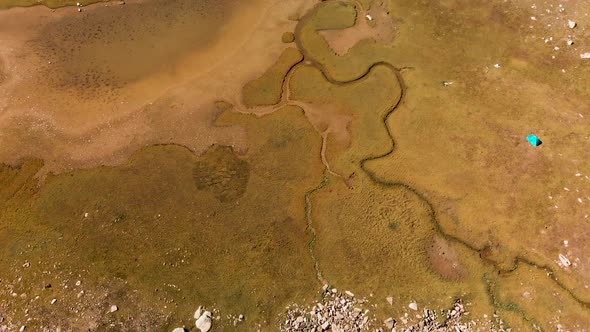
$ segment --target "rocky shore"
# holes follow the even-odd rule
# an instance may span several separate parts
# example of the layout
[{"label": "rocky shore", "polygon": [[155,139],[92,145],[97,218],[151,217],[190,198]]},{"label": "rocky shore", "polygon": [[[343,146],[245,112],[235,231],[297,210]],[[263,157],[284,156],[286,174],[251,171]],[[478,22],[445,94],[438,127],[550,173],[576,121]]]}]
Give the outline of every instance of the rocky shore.
[{"label": "rocky shore", "polygon": [[330,289],[325,285],[321,301],[310,307],[303,307],[295,304],[288,307],[285,317],[280,326],[281,332],[288,332],[309,331],[313,332],[328,331],[339,332],[350,331],[359,332],[366,331],[389,332],[452,332],[493,331],[502,332],[511,330],[503,328],[503,324],[496,316],[496,321],[484,320],[486,321],[468,319],[469,313],[460,299],[456,300],[451,309],[440,310],[438,314],[435,310],[423,309],[421,314],[415,314],[418,310],[417,304],[413,302],[407,306],[419,319],[418,323],[409,323],[409,312],[397,319],[390,317],[382,321],[377,320],[370,312],[367,298],[357,299],[351,291],[340,292],[335,288]]}]

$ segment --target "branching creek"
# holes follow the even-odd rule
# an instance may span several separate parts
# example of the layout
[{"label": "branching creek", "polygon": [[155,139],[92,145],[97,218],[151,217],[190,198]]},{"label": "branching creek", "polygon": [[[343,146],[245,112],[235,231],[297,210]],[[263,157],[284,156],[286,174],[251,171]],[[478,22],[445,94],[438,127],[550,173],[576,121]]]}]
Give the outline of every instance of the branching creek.
[{"label": "branching creek", "polygon": [[[396,151],[395,137],[387,123],[389,116],[403,105],[407,97],[409,90],[404,81],[403,72],[414,68],[410,67],[399,68],[388,62],[381,61],[371,64],[361,75],[346,81],[340,81],[333,78],[324,65],[312,58],[299,37],[300,27],[305,23],[306,19],[314,15],[317,7],[299,21],[295,34],[295,41],[299,49],[303,54],[303,60],[292,66],[283,79],[281,100],[278,104],[268,107],[256,107],[258,114],[268,114],[286,105],[293,105],[302,108],[305,112],[305,105],[297,101],[290,100],[289,83],[292,74],[297,67],[304,64],[313,66],[321,71],[324,79],[333,85],[347,85],[366,78],[374,68],[381,66],[390,69],[401,86],[401,96],[397,102],[392,105],[382,118],[381,122],[391,143],[389,150],[382,154],[366,156],[360,162],[360,168],[375,184],[387,188],[402,188],[411,192],[424,202],[428,208],[431,221],[438,234],[445,239],[460,245],[479,255],[483,262],[493,266],[497,275],[507,275],[517,270],[521,264],[530,266],[545,271],[548,277],[561,289],[584,308],[590,310],[590,303],[582,300],[577,295],[558,279],[553,269],[549,266],[537,263],[523,256],[516,256],[512,268],[503,268],[496,262],[486,257],[484,253],[490,246],[478,247],[445,230],[438,220],[435,206],[420,192],[406,183],[393,181],[382,178],[367,168],[366,163],[390,156]],[[327,133],[320,133],[323,141],[320,157],[325,167],[324,176],[320,183],[305,194],[305,213],[308,231],[310,238],[308,244],[309,252],[315,266],[318,280],[323,284],[330,283],[323,276],[320,264],[315,253],[316,239],[316,231],[314,227],[311,213],[313,208],[312,199],[315,194],[323,189],[330,182],[330,174],[344,181],[348,178],[331,170],[326,158],[326,147]],[[501,303],[496,292],[496,282],[493,277],[483,274],[482,279],[491,305],[496,308],[514,312],[521,316],[523,320],[534,326],[539,326],[526,312],[515,303]],[[357,2],[351,2],[357,10],[357,17],[362,17],[362,5]],[[241,105],[237,110],[246,114],[251,112]]]}]

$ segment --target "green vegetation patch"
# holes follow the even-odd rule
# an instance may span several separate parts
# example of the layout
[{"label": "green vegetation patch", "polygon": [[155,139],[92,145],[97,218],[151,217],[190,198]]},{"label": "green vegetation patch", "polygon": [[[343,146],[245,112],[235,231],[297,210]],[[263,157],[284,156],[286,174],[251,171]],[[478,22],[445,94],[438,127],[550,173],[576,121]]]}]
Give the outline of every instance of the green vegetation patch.
[{"label": "green vegetation patch", "polygon": [[[355,45],[343,56],[336,55],[334,51],[323,36],[318,31],[326,29],[323,22],[325,15],[332,15],[331,9],[337,3],[323,3],[318,10],[310,15],[305,17],[299,25],[295,33],[297,42],[306,59],[318,62],[324,69],[327,75],[332,79],[339,81],[348,81],[356,79],[365,74],[373,64],[380,62],[389,62],[393,54],[393,48],[369,39],[362,40]],[[352,5],[351,9],[355,11],[356,18],[356,8]]]},{"label": "green vegetation patch", "polygon": [[281,39],[283,43],[290,43],[294,42],[295,38],[294,33],[292,32],[286,32],[282,35]]},{"label": "green vegetation patch", "polygon": [[[27,307],[37,320],[27,322],[27,329],[36,331],[57,321],[68,330],[81,330],[72,325],[66,325],[73,305],[85,312],[97,311],[102,314],[88,318],[101,332],[116,323],[117,330],[136,330],[171,331],[173,327],[193,324],[192,314],[199,305],[218,308],[222,313],[242,313],[247,319],[239,325],[242,331],[253,331],[261,324],[266,331],[288,303],[310,301],[321,286],[316,279],[312,261],[308,256],[304,216],[304,194],[320,181],[323,170],[319,158],[309,151],[320,151],[321,142],[301,110],[295,107],[285,108],[262,118],[228,112],[222,113],[217,120],[220,125],[243,125],[251,137],[248,152],[238,158],[229,147],[214,146],[199,157],[184,147],[172,145],[146,147],[135,154],[127,164],[115,167],[101,167],[48,176],[42,186],[33,176],[43,164],[33,159],[16,168],[0,164],[0,247],[2,267],[0,277],[2,284],[19,280],[27,261],[27,279],[15,289],[18,293],[39,294],[39,301],[31,305],[30,298],[14,298],[6,292],[0,292],[0,305],[11,304],[2,314],[6,321],[19,322],[27,319],[19,308]],[[234,331],[233,322],[225,316],[214,324],[217,331]],[[222,187],[224,196],[241,194],[235,201],[222,202],[216,197]],[[121,309],[108,316],[101,313],[115,303]],[[145,318],[127,320],[127,313],[148,313]],[[58,299],[50,313],[42,303],[50,303],[54,297]],[[245,168],[249,168],[246,188],[232,190],[246,183]],[[203,179],[210,179],[204,190],[199,188]],[[108,299],[93,295],[108,292]],[[77,296],[82,289],[88,295]],[[67,289],[55,285],[69,284]],[[81,286],[75,286],[76,279],[81,281]]]},{"label": "green vegetation patch", "polygon": [[353,3],[338,1],[336,2],[327,2],[316,10],[313,15],[312,19],[314,27],[318,30],[345,29],[351,27],[355,24],[357,12]]},{"label": "green vegetation patch", "polygon": [[215,145],[210,148],[204,153],[196,164],[193,173],[196,185],[199,190],[205,190],[213,193],[221,202],[231,201],[240,197],[245,193],[248,182],[250,170],[248,162],[240,159],[235,155],[231,147],[228,147]]},{"label": "green vegetation patch", "polygon": [[243,88],[243,102],[248,107],[263,105],[273,105],[278,104],[281,98],[283,81],[290,69],[296,64],[303,60],[303,56],[300,51],[294,48],[287,48],[281,55],[275,64],[274,64],[260,77],[247,83]]}]

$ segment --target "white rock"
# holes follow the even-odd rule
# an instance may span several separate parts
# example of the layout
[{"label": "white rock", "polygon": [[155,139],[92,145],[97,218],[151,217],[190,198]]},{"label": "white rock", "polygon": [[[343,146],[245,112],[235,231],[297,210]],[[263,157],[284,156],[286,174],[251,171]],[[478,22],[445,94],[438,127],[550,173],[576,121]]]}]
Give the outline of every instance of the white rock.
[{"label": "white rock", "polygon": [[559,258],[560,261],[563,266],[570,266],[571,264],[571,263],[567,257],[565,257],[562,253],[561,255],[560,253]]},{"label": "white rock", "polygon": [[365,17],[370,21],[374,20],[373,19],[371,15],[367,14]]},{"label": "white rock", "polygon": [[240,314],[238,318],[240,321],[244,320],[244,318],[245,318],[243,314]]},{"label": "white rock", "polygon": [[568,46],[569,45],[570,46],[574,44],[574,42],[570,39],[569,38],[566,42]]},{"label": "white rock", "polygon": [[20,332],[23,332],[26,328],[26,326],[24,325],[20,327],[22,328],[19,329]]},{"label": "white rock", "polygon": [[334,292],[334,294],[337,293],[337,289],[336,288],[332,288],[331,290],[333,294]]},{"label": "white rock", "polygon": [[497,63],[495,65],[494,63],[494,68],[498,68],[497,69],[501,67],[501,65]]},{"label": "white rock", "polygon": [[321,329],[323,330],[327,330],[330,326],[330,323],[329,322],[325,322],[321,325]]},{"label": "white rock", "polygon": [[347,290],[346,289],[345,294],[351,297],[354,297],[354,294],[351,292]]},{"label": "white rock", "polygon": [[590,59],[590,52],[588,52],[580,54],[580,58],[585,59]]},{"label": "white rock", "polygon": [[195,324],[196,328],[200,330],[202,332],[208,332],[211,328],[211,312],[207,311],[206,311],[196,320]]},{"label": "white rock", "polygon": [[53,298],[55,299],[52,299],[50,303],[53,304],[55,304],[57,301],[57,299]]},{"label": "white rock", "polygon": [[83,10],[80,8],[78,8],[78,12],[81,12]]},{"label": "white rock", "polygon": [[568,27],[572,29],[576,27],[577,25],[578,24],[574,21],[568,20]]},{"label": "white rock", "polygon": [[185,332],[187,331],[183,328],[176,328],[171,331],[173,332]]},{"label": "white rock", "polygon": [[418,309],[418,307],[416,303],[414,302],[413,302],[408,305],[410,309],[415,310],[417,311]]},{"label": "white rock", "polygon": [[89,215],[90,214],[86,212],[85,214],[84,212],[84,216],[86,219]]},{"label": "white rock", "polygon": [[119,306],[113,305],[110,307],[110,312],[112,313],[118,311],[119,308],[117,307]]},{"label": "white rock", "polygon": [[390,305],[393,305],[393,297],[389,296],[391,297],[387,297],[386,300]]},{"label": "white rock", "polygon": [[390,317],[384,321],[385,325],[389,331],[390,330],[394,327],[394,321],[392,317]]},{"label": "white rock", "polygon": [[202,306],[199,306],[197,310],[195,311],[194,315],[194,319],[197,320],[201,317],[202,313]]}]

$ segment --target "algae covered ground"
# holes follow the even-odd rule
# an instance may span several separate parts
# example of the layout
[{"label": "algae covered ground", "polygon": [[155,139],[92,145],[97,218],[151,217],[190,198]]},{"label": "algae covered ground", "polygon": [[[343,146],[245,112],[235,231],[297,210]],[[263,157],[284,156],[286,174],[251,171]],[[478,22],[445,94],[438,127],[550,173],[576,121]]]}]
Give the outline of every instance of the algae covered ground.
[{"label": "algae covered ground", "polygon": [[[41,6],[0,10],[0,37],[11,46],[0,53],[0,292],[0,331],[36,330],[63,331],[170,331],[177,327],[198,332],[193,315],[199,305],[212,312],[212,331],[297,331],[293,308],[312,309],[330,291],[354,293],[367,318],[359,330],[391,329],[393,319],[398,331],[416,324],[429,314],[422,309],[451,309],[461,301],[469,313],[463,318],[465,331],[590,331],[590,243],[590,177],[588,141],[589,61],[580,58],[590,20],[582,14],[589,9],[585,2],[570,1],[560,6],[547,2],[365,0],[216,2],[147,0],[84,5],[81,13],[70,7],[53,10]],[[537,134],[544,142],[536,148],[526,141],[527,134]],[[0,7],[32,6],[32,2],[1,2]],[[73,4],[59,1],[35,3],[54,8]],[[216,30],[206,30],[207,23],[219,23]],[[324,329],[338,330],[334,321]]]}]

